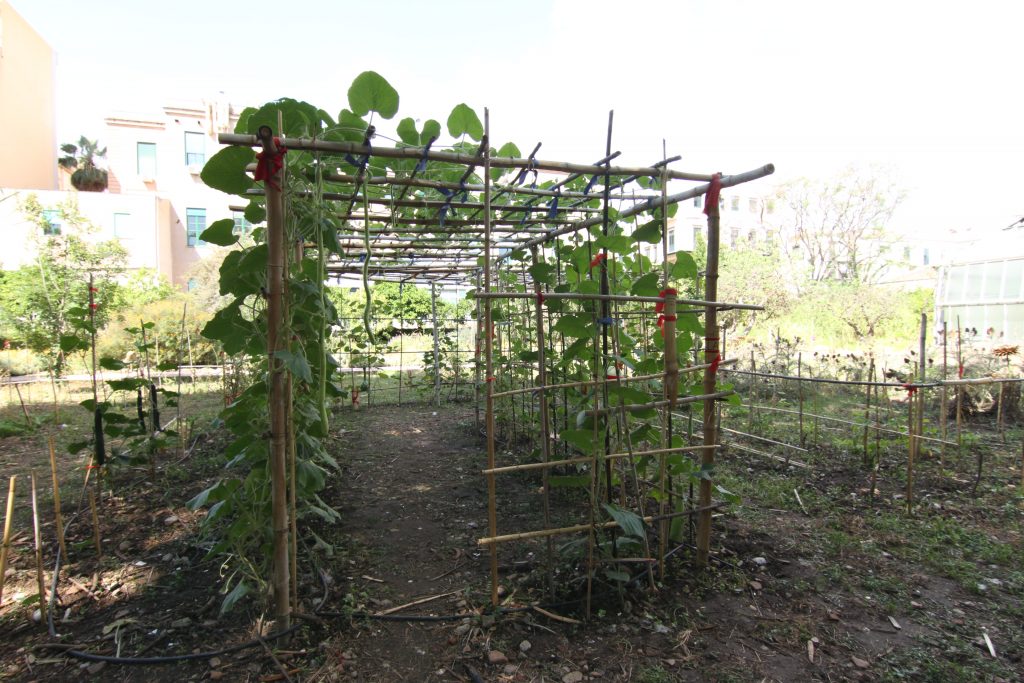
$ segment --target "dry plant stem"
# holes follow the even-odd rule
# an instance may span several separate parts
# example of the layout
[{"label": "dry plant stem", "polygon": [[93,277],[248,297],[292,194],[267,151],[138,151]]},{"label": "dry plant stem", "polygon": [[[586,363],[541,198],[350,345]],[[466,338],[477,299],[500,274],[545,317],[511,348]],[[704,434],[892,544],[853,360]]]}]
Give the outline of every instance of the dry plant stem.
[{"label": "dry plant stem", "polygon": [[43,622],[45,622],[47,613],[45,579],[42,556],[42,544],[35,474],[33,470],[30,474],[31,488],[31,503],[33,522],[34,548],[36,570],[37,586],[39,599],[38,603]]},{"label": "dry plant stem", "polygon": [[[285,246],[285,232],[283,206],[281,190],[283,179],[279,170],[265,181],[267,216],[268,261],[267,266],[267,345],[270,388],[269,404],[270,422],[270,461],[272,533],[272,576],[275,619],[279,628],[288,628],[290,624],[290,573],[288,531],[286,463],[287,459],[287,399],[283,363],[277,356],[277,352],[285,350],[283,310]],[[260,129],[264,156],[272,159],[279,153],[270,128],[265,126]]]},{"label": "dry plant stem", "polygon": [[13,510],[15,497],[16,479],[16,474],[9,477],[9,487],[4,524],[2,547],[0,547],[0,604],[1,606],[6,575],[7,561],[9,552],[11,531],[13,520]]},{"label": "dry plant stem", "polygon": [[[495,468],[495,432],[493,363],[492,314],[491,300],[487,297],[484,301],[484,331],[485,379],[485,420],[487,459],[488,469]],[[490,177],[491,161],[489,145],[484,145],[484,263],[483,268],[484,292],[488,294],[491,290],[491,181]],[[496,487],[495,476],[487,474],[488,504],[488,524],[489,531],[492,536],[497,534],[496,507]],[[491,601],[493,606],[499,606],[498,588],[498,562],[496,545],[490,548]],[[485,107],[485,139],[489,141],[489,111]]]},{"label": "dry plant stem", "polygon": [[100,530],[96,496],[94,491],[90,489],[88,494],[91,518],[92,518],[93,534],[94,545],[97,553],[97,562],[102,561],[102,553],[101,534]]},{"label": "dry plant stem", "polygon": [[62,556],[68,561],[68,555],[65,543],[64,526],[61,503],[60,489],[57,470],[55,449],[53,436],[48,438],[48,443],[53,489],[53,500],[55,516],[55,527]]},{"label": "dry plant stem", "polygon": [[[719,245],[719,209],[716,201],[708,204],[707,229],[707,257],[704,295],[707,300],[714,301],[717,296]],[[701,568],[707,567],[709,558],[712,516],[709,508],[711,504],[712,484],[710,480],[702,478],[699,485],[698,507],[705,510],[698,515],[696,563]],[[705,362],[713,363],[719,352],[718,337],[717,309],[713,306],[708,306],[705,315]],[[703,409],[703,443],[707,446],[716,444],[717,430],[715,400],[706,398]],[[703,393],[709,395],[715,393],[716,375],[710,368],[704,372]],[[702,452],[701,465],[704,470],[714,468],[715,458],[715,449],[707,449]]]}]

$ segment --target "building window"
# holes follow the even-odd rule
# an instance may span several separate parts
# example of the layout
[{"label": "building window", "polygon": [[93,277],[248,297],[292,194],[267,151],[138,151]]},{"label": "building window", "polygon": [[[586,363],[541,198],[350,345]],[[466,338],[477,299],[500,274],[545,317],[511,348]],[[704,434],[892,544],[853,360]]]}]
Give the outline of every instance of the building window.
[{"label": "building window", "polygon": [[700,209],[703,205],[703,195],[698,195],[693,198],[693,203],[696,208]]},{"label": "building window", "polygon": [[42,211],[42,216],[45,222],[43,229],[43,235],[60,235],[62,224],[60,212],[57,210],[51,209],[47,209]]},{"label": "building window", "polygon": [[700,224],[695,224],[692,226],[693,238],[693,245],[695,250],[699,240],[703,234],[703,230],[704,226]]},{"label": "building window", "polygon": [[731,198],[731,211],[739,211],[740,205],[740,199],[737,195]]},{"label": "building window", "polygon": [[906,261],[910,261],[911,257],[911,249],[908,245],[903,248],[903,259]]},{"label": "building window", "polygon": [[205,135],[201,133],[189,132],[185,132],[185,162],[186,166],[199,165],[205,164]]},{"label": "building window", "polygon": [[774,199],[769,199],[767,202],[767,211],[769,214],[774,213],[775,209],[775,203]]},{"label": "building window", "polygon": [[195,290],[198,286],[198,281],[194,278],[189,278],[187,282],[187,291],[191,292]]},{"label": "building window", "polygon": [[673,253],[676,251],[675,246],[675,232],[674,227],[668,228],[667,241],[667,247],[669,253]]},{"label": "building window", "polygon": [[206,228],[206,210],[202,208],[187,208],[186,213],[187,247],[191,247],[200,246],[206,243],[198,238]]},{"label": "building window", "polygon": [[140,177],[146,179],[155,179],[157,170],[156,147],[156,143],[142,142],[137,142],[137,172]]},{"label": "building window", "polygon": [[113,217],[113,227],[114,237],[122,239],[133,237],[131,214],[127,213],[115,213]]},{"label": "building window", "polygon": [[758,201],[754,198],[749,198],[748,209],[750,213],[758,213]]},{"label": "building window", "polygon": [[730,227],[730,245],[735,246],[739,239],[739,227]]},{"label": "building window", "polygon": [[232,232],[236,235],[242,235],[249,234],[252,230],[252,225],[249,221],[245,219],[243,212],[236,211],[232,211],[232,216],[234,224]]}]

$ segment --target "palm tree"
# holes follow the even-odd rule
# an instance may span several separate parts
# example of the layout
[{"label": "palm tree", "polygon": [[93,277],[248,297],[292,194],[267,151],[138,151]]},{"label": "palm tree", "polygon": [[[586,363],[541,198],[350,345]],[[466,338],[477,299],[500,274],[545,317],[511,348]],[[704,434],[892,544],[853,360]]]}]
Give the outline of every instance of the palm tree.
[{"label": "palm tree", "polygon": [[65,154],[58,159],[58,166],[72,172],[71,177],[71,184],[80,191],[101,192],[108,187],[108,175],[107,171],[96,166],[96,159],[105,158],[107,151],[106,147],[99,149],[98,140],[92,141],[82,135],[77,144],[62,144],[60,150]]}]

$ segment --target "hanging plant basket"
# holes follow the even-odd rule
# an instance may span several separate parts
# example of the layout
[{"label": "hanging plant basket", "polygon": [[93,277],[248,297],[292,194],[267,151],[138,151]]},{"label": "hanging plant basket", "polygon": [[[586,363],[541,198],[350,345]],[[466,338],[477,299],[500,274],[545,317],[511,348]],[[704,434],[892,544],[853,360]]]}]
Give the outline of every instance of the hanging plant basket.
[{"label": "hanging plant basket", "polygon": [[94,167],[90,168],[80,168],[72,173],[71,178],[71,184],[80,191],[93,192],[101,192],[107,189],[108,185],[108,171],[99,168]]}]

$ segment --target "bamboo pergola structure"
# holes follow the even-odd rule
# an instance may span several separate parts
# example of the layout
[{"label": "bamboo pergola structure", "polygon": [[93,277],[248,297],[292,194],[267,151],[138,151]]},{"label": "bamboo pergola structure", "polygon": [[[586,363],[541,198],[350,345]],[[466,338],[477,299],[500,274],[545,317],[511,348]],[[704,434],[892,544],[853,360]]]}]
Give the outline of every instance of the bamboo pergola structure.
[{"label": "bamboo pergola structure", "polygon": [[[602,494],[612,502],[613,468],[634,469],[637,459],[653,459],[659,471],[653,487],[664,494],[673,487],[665,458],[680,453],[695,453],[701,469],[712,471],[717,447],[716,402],[730,394],[717,385],[719,367],[730,362],[720,357],[716,319],[718,310],[750,306],[716,300],[719,244],[718,192],[774,173],[771,163],[736,175],[676,171],[672,157],[641,167],[613,165],[611,116],[604,156],[593,164],[537,159],[538,146],[525,158],[498,157],[492,149],[489,113],[485,109],[483,137],[474,153],[422,147],[376,144],[371,126],[362,142],[274,136],[266,125],[258,135],[220,134],[221,144],[259,148],[271,155],[280,147],[315,159],[326,190],[318,194],[337,226],[337,250],[325,267],[329,276],[425,284],[474,286],[477,305],[477,390],[482,400],[486,456],[480,469],[487,482],[488,532],[477,541],[489,554],[492,604],[499,605],[498,550],[503,543],[535,537],[546,540],[550,586],[553,536],[586,534],[587,608],[589,612],[599,534],[617,525],[599,517]],[[613,293],[609,288],[609,262],[617,258],[604,247],[594,247],[593,285],[584,292],[557,291],[523,272],[520,286],[510,286],[513,254],[526,255],[532,265],[559,260],[557,245],[609,234],[620,222],[649,213],[661,226],[659,296]],[[604,367],[620,344],[613,316],[651,318],[650,330],[655,331],[653,310],[660,312],[665,364],[656,373],[601,373],[583,382],[559,382],[551,373],[552,302],[578,306],[593,319],[594,368]],[[269,252],[269,309],[268,352],[271,358],[272,463],[275,591],[279,614],[286,612],[288,563],[285,454],[283,427],[286,384],[277,351],[280,313],[273,302],[280,294],[287,201],[280,190],[280,177],[272,173],[265,184],[248,192],[266,197]],[[672,288],[668,240],[668,206],[707,194],[707,268],[699,287],[704,296],[684,299]],[[657,548],[644,541],[644,561],[664,574],[669,522],[678,517],[697,518],[696,562],[703,567],[708,561],[714,500],[711,478],[700,480],[698,504],[682,510],[670,507],[671,495],[662,495],[655,515],[642,509],[648,494],[637,490],[640,520],[659,529]],[[543,528],[513,532],[499,527],[497,495],[500,476],[533,469],[543,476]],[[526,463],[501,462],[497,449],[499,405],[522,400],[536,418],[540,460]],[[533,329],[536,359],[526,364],[534,379],[528,386],[515,386],[504,380],[514,364],[497,362],[506,332],[496,330],[495,306],[521,305],[523,325]],[[593,426],[593,452],[558,458],[560,429],[550,415],[557,397],[571,391],[587,391],[594,402],[580,419]],[[568,467],[585,468],[591,505],[585,523],[557,526],[550,510],[549,473]],[[660,415],[661,435],[658,447],[634,450],[631,443],[609,437],[611,423],[624,424],[629,414],[654,410]],[[703,405],[703,435],[684,445],[676,445],[671,410],[688,404]],[[704,333],[691,364],[676,347],[678,315],[702,314]],[[649,401],[629,406],[610,397],[616,386],[653,386],[659,387]],[[679,391],[686,375],[701,376],[701,392]],[[552,182],[526,184],[526,178],[541,171],[552,175]],[[669,184],[687,183],[687,188],[669,193]]]}]

